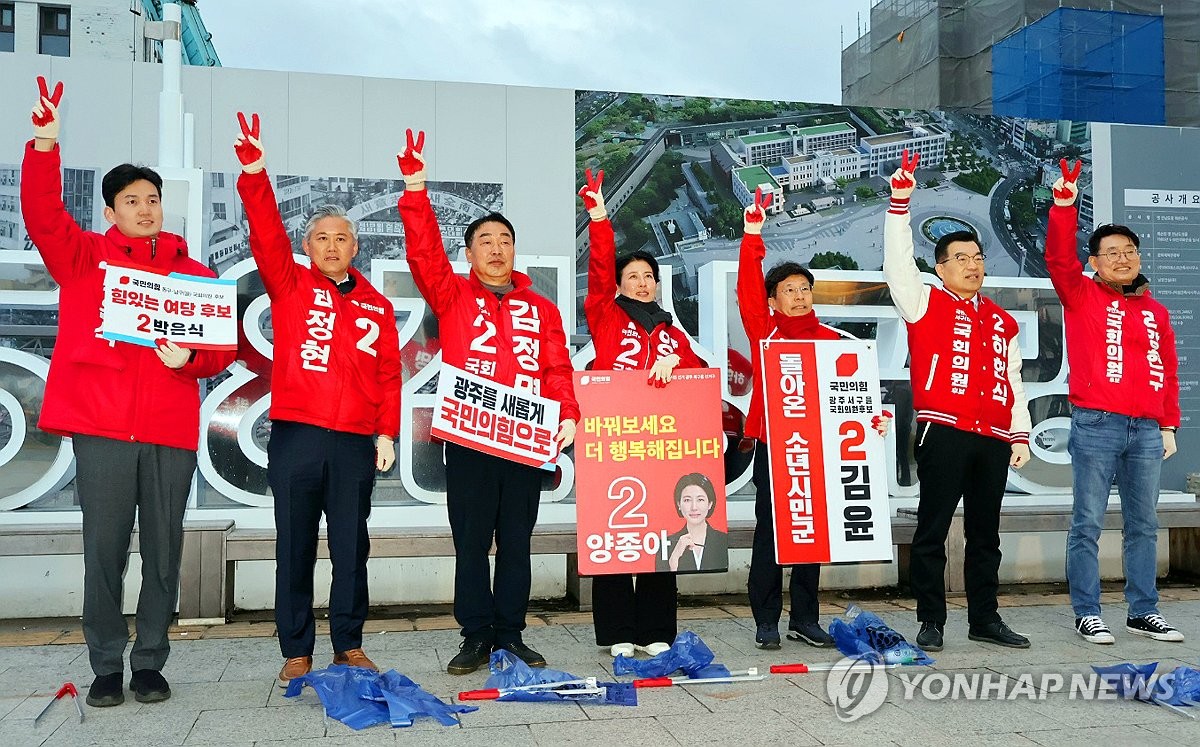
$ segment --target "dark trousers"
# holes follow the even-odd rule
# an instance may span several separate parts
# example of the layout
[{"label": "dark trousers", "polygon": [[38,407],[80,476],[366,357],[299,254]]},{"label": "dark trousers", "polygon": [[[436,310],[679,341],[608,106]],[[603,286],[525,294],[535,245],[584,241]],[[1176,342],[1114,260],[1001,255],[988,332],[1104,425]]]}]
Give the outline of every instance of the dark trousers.
[{"label": "dark trousers", "polygon": [[[756,488],[755,511],[756,521],[748,580],[749,599],[756,624],[778,624],[783,610],[782,585],[783,567],[775,562],[775,547],[768,451],[766,443],[758,440],[755,447],[753,479]],[[819,612],[818,590],[821,565],[817,564],[791,565],[789,626],[804,623],[818,622]]]},{"label": "dark trousers", "polygon": [[[455,550],[454,614],[465,638],[484,640],[501,646],[520,641],[524,629],[531,585],[530,542],[539,507],[542,471],[447,442],[445,452],[448,514]],[[492,583],[488,556],[494,538],[496,546],[494,588]]]},{"label": "dark trousers", "polygon": [[72,440],[76,459],[76,488],[82,512],[84,567],[83,631],[93,672],[98,676],[122,672],[124,651],[128,643],[129,627],[122,613],[123,579],[127,566],[132,529],[137,515],[142,580],[136,612],[136,639],[130,654],[131,670],[161,670],[169,655],[168,629],[175,614],[182,543],[182,522],[196,464],[196,451],[92,436],[78,435]]},{"label": "dark trousers", "polygon": [[330,636],[334,652],[342,652],[362,646],[362,629],[368,612],[369,598],[366,566],[370,547],[367,525],[375,474],[375,447],[371,436],[336,431],[288,421],[273,421],[268,450],[268,481],[273,492],[276,529],[276,584],[275,615],[282,656],[289,658],[313,655],[315,644],[315,621],[313,611],[313,588],[320,518],[324,512],[332,571],[329,606]]},{"label": "dark trousers", "polygon": [[970,625],[984,625],[1001,620],[997,610],[998,571],[1001,560],[999,521],[1012,447],[1000,439],[927,422],[920,422],[915,452],[920,490],[916,528],[911,549],[910,584],[917,603],[917,620],[945,624],[946,616],[945,586],[946,540],[952,519],[961,498],[965,539],[964,577],[968,604],[968,617]]},{"label": "dark trousers", "polygon": [[632,643],[643,646],[656,642],[672,643],[677,634],[677,586],[675,573],[618,574],[593,577],[592,589],[594,625],[597,645],[608,646],[619,643]]}]

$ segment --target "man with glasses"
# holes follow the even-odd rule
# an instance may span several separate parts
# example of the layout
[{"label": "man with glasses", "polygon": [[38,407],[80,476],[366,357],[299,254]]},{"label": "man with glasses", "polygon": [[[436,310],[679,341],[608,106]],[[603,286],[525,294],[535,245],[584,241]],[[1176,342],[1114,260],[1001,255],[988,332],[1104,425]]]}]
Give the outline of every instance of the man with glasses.
[{"label": "man with glasses", "polygon": [[1095,274],[1091,279],[1082,274],[1076,241],[1078,217],[1075,205],[1081,163],[1069,171],[1065,159],[1060,162],[1062,176],[1054,184],[1046,247],[1046,265],[1063,307],[1070,359],[1069,399],[1073,406],[1069,444],[1073,475],[1073,517],[1067,540],[1066,569],[1077,632],[1090,643],[1113,644],[1115,639],[1101,618],[1098,543],[1113,481],[1117,483],[1123,520],[1123,556],[1128,632],[1160,641],[1182,642],[1185,636],[1167,623],[1157,611],[1157,506],[1162,461],[1176,452],[1175,432],[1181,420],[1175,339],[1167,309],[1150,295],[1147,279],[1140,273],[1139,237],[1126,226],[1108,224],[1098,227],[1088,239],[1089,263]]},{"label": "man with glasses", "polygon": [[966,230],[941,236],[935,247],[936,272],[943,284],[939,289],[924,284],[915,261],[909,206],[919,154],[910,161],[905,150],[901,166],[891,178],[891,204],[885,219],[883,272],[896,308],[907,324],[913,397],[918,427],[915,452],[920,490],[917,524],[911,549],[910,578],[921,628],[915,640],[928,651],[942,650],[946,610],[945,589],[946,537],[961,498],[966,545],[964,567],[970,639],[1016,648],[1028,648],[1030,640],[1006,626],[998,613],[997,592],[1000,560],[999,518],[1009,467],[1020,468],[1031,458],[1028,445],[1030,418],[1021,377],[1022,361],[1014,317],[979,293],[985,275],[984,256],[976,235]]}]

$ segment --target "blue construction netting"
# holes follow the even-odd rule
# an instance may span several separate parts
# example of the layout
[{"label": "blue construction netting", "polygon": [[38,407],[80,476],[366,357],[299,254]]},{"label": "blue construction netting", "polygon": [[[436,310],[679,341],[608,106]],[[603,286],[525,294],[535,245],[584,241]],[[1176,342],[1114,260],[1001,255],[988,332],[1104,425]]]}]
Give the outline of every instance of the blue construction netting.
[{"label": "blue construction netting", "polygon": [[993,93],[993,113],[1002,116],[1161,125],[1165,123],[1164,56],[1164,23],[1163,16],[1061,8],[999,41],[992,47]]}]

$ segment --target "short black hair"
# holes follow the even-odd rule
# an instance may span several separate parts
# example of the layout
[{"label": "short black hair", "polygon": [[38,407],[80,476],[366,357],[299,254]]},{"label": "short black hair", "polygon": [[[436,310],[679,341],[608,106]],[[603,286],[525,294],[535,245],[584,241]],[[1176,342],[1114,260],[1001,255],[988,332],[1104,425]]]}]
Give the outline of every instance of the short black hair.
[{"label": "short black hair", "polygon": [[628,265],[635,261],[642,261],[647,263],[651,269],[656,282],[660,281],[660,275],[659,266],[655,257],[648,252],[643,250],[637,250],[630,253],[617,257],[615,265],[616,282],[619,286],[623,271]]},{"label": "short black hair", "polygon": [[806,278],[812,287],[815,283],[814,277],[810,271],[799,263],[792,261],[784,261],[771,268],[765,276],[765,284],[768,297],[773,297],[778,284],[790,277],[796,275],[800,275]]},{"label": "short black hair", "polygon": [[1136,248],[1140,248],[1140,239],[1134,231],[1125,225],[1115,224],[1103,224],[1095,229],[1088,239],[1088,243],[1089,253],[1094,256],[1098,255],[1101,240],[1109,236],[1118,235],[1126,237],[1130,239]]},{"label": "short black hair", "polygon": [[161,200],[163,180],[157,172],[147,167],[128,163],[124,163],[113,168],[106,173],[102,181],[102,194],[105,205],[110,208],[114,208],[116,197],[130,185],[139,180],[146,180],[155,186]]},{"label": "short black hair", "polygon": [[715,489],[710,479],[702,473],[689,473],[680,478],[674,490],[674,501],[677,514],[681,517],[683,516],[680,506],[680,502],[683,490],[690,486],[698,486],[708,495],[710,506],[706,518],[711,517],[714,513],[716,504]]},{"label": "short black hair", "polygon": [[497,222],[503,224],[510,232],[515,244],[515,229],[510,221],[500,213],[496,212],[492,212],[471,222],[465,231],[464,236],[465,245],[469,248],[475,234],[483,223],[490,222]]},{"label": "short black hair", "polygon": [[982,250],[979,238],[973,231],[964,230],[950,232],[944,235],[938,240],[935,246],[935,262],[940,263],[947,258],[949,250],[949,244],[957,242],[970,242],[974,243]]}]

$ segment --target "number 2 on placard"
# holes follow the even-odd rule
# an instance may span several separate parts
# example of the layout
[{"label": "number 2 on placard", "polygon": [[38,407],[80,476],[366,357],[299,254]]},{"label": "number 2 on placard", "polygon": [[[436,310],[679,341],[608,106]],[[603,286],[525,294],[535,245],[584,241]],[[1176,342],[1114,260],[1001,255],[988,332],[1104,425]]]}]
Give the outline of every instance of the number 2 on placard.
[{"label": "number 2 on placard", "polygon": [[641,368],[635,356],[641,352],[641,344],[638,338],[630,337],[624,337],[621,341],[622,352],[617,356],[614,367],[616,370],[635,369]]},{"label": "number 2 on placard", "polygon": [[140,314],[137,316],[138,324],[136,330],[144,332],[150,332],[150,318],[144,314]]},{"label": "number 2 on placard", "polygon": [[841,460],[846,461],[865,461],[867,457],[865,450],[857,448],[865,442],[865,427],[857,421],[846,421],[839,428],[839,435],[844,437],[841,443]]},{"label": "number 2 on placard", "polygon": [[608,498],[614,501],[621,501],[610,514],[608,527],[612,529],[643,528],[649,524],[647,515],[642,511],[646,498],[647,489],[644,483],[636,478],[626,476],[617,478],[609,485]]}]

